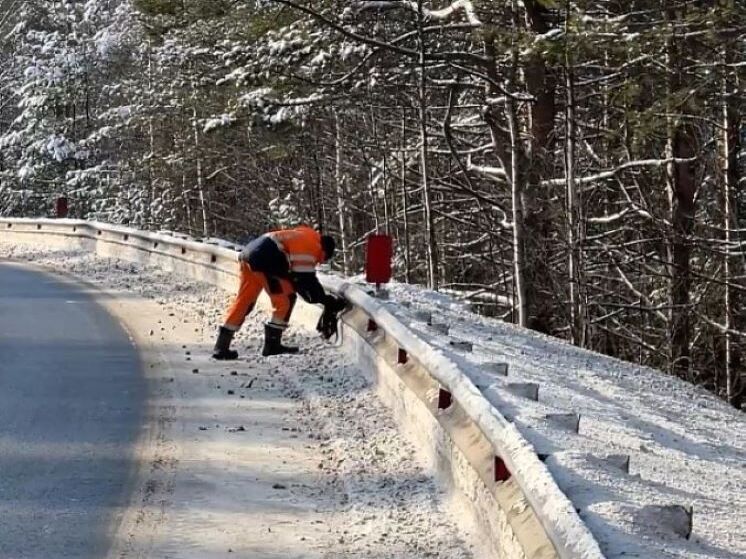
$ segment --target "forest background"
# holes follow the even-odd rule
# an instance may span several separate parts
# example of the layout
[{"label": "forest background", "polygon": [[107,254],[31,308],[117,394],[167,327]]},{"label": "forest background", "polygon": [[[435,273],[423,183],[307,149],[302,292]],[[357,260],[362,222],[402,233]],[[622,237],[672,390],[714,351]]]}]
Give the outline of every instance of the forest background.
[{"label": "forest background", "polygon": [[72,216],[242,242],[272,227],[304,222],[320,227],[340,241],[339,270],[348,275],[361,271],[366,235],[377,231],[396,237],[396,278],[467,297],[480,311],[622,359],[656,367],[703,386],[740,408],[746,400],[745,230],[746,226],[744,84],[746,77],[746,3],[739,1],[631,0],[464,0],[428,2],[417,0],[0,0],[0,216],[52,216],[55,198],[67,196]]}]

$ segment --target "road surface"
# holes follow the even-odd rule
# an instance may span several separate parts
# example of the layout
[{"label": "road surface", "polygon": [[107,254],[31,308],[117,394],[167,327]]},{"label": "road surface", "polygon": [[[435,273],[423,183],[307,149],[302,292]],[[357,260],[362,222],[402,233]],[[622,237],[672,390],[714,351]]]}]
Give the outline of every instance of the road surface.
[{"label": "road surface", "polygon": [[138,356],[125,330],[81,289],[27,266],[12,265],[0,262],[0,559],[96,558],[105,556],[122,507],[128,503],[129,475],[132,469],[131,449],[139,429],[145,385]]}]

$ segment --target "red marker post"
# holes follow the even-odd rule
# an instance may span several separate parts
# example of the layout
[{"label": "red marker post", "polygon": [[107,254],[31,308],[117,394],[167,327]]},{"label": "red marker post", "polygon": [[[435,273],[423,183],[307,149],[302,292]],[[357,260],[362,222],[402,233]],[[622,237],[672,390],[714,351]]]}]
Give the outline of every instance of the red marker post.
[{"label": "red marker post", "polygon": [[391,236],[375,234],[368,236],[367,240],[366,255],[366,281],[375,284],[377,291],[381,284],[389,283],[392,273],[393,240]]},{"label": "red marker post", "polygon": [[69,208],[68,205],[68,200],[65,196],[56,198],[55,208],[56,218],[63,218],[67,217]]}]

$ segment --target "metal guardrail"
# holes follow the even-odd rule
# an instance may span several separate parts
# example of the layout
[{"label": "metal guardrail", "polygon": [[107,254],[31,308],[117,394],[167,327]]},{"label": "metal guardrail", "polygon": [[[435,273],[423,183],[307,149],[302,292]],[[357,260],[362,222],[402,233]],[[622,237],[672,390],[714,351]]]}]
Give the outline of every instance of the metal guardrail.
[{"label": "metal guardrail", "polygon": [[[598,543],[530,445],[512,424],[503,417],[482,395],[477,387],[461,372],[456,364],[411,332],[382,305],[360,288],[333,277],[321,277],[325,288],[343,294],[367,320],[395,343],[398,349],[397,362],[401,364],[412,358],[441,388],[439,408],[457,404],[488,441],[494,454],[494,484],[503,483],[509,477],[514,479],[539,522],[558,557],[562,559],[604,559]],[[28,238],[35,241],[41,237],[71,242],[92,243],[91,250],[101,254],[178,268],[196,279],[213,282],[227,289],[232,289],[236,273],[237,247],[218,246],[171,233],[151,233],[120,226],[78,220],[52,219],[0,218],[0,243],[8,239]]]}]

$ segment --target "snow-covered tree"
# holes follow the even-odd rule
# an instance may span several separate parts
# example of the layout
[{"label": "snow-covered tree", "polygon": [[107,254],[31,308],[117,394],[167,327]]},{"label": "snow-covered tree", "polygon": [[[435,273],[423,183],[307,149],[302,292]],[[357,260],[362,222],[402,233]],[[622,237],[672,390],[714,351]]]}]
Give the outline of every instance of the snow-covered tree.
[{"label": "snow-covered tree", "polygon": [[352,2],[289,0],[0,0],[0,171],[0,214],[48,214],[55,196],[69,195],[74,214],[149,228],[179,229],[197,235],[244,239],[289,222],[306,221],[339,237],[344,271],[359,271],[366,234],[377,231],[395,235],[398,277],[461,293],[485,312],[629,360],[659,367],[704,385],[738,405],[745,395],[743,353],[746,330],[743,230],[746,225],[743,140],[746,68],[746,7],[740,2],[703,3],[680,0],[589,1],[511,0],[359,0]]}]

